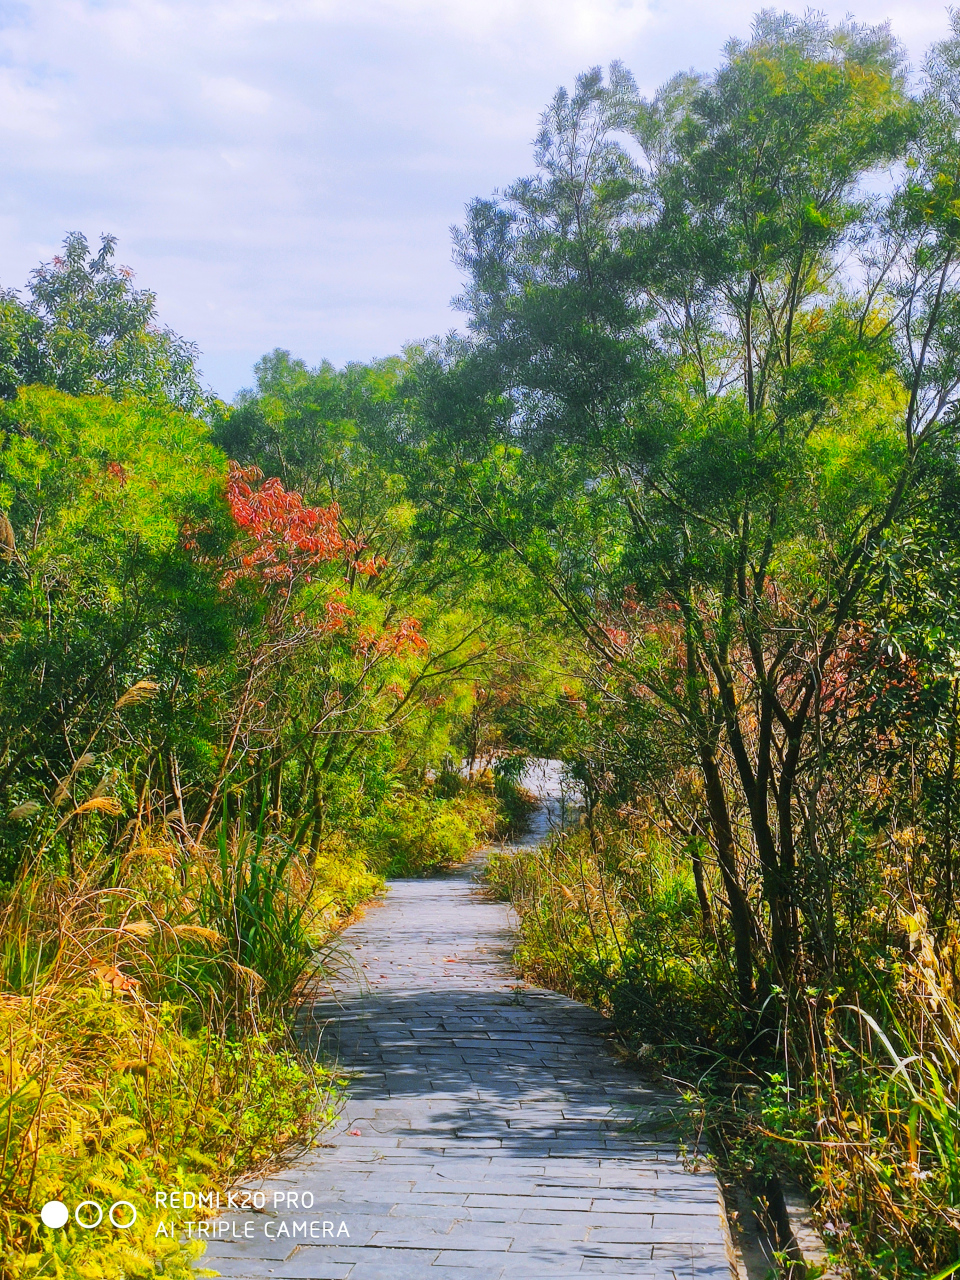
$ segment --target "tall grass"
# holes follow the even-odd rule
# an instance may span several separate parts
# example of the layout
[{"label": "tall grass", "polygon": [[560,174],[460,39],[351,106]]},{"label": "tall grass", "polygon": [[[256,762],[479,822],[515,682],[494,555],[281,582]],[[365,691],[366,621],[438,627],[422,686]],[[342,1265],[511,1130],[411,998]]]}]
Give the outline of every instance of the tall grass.
[{"label": "tall grass", "polygon": [[714,935],[703,930],[692,873],[669,845],[625,828],[591,834],[584,828],[558,833],[538,848],[496,854],[488,861],[487,880],[490,890],[515,904],[521,926],[515,960],[530,978],[591,1003],[612,1017],[623,1035],[637,1048],[652,1040],[662,1051],[694,1045],[711,1046],[735,1033],[738,1016],[726,993],[733,980],[727,960]]},{"label": "tall grass", "polygon": [[583,830],[562,834],[538,849],[495,856],[489,866],[490,890],[513,902],[521,924],[516,960],[530,978],[594,1004],[609,1016],[625,1045],[648,1064],[691,1083],[685,1092],[714,1136],[715,1151],[730,1173],[763,1197],[777,1175],[798,1178],[811,1193],[825,1239],[852,1275],[908,1280],[931,1275],[960,1260],[960,998],[955,971],[960,939],[953,935],[933,939],[922,914],[912,905],[900,915],[903,942],[898,953],[873,949],[865,935],[846,981],[788,1001],[782,992],[775,1051],[750,1042],[735,1004],[733,975],[722,942],[702,918],[690,869],[650,833],[621,826],[597,833]]},{"label": "tall grass", "polygon": [[[316,954],[317,922],[329,906],[325,890],[297,852],[266,840],[262,832],[229,832],[224,826],[213,848],[188,850],[166,839],[142,839],[121,858],[109,850],[74,880],[45,868],[25,871],[2,907],[0,934],[0,1275],[104,1278],[149,1275],[189,1276],[192,1247],[180,1244],[170,1213],[154,1207],[156,1190],[223,1190],[236,1175],[308,1135],[332,1115],[337,1084],[326,1069],[301,1057],[287,1029],[289,1015],[306,981],[322,972],[324,957]],[[139,1212],[133,1229],[51,1230],[39,1224],[39,1208],[51,1198],[66,1202],[128,1200]]]},{"label": "tall grass", "polygon": [[225,824],[217,834],[217,860],[203,866],[196,908],[199,919],[223,940],[234,982],[224,985],[235,1017],[248,1016],[263,1004],[271,1011],[285,1012],[308,971],[320,963],[310,926],[316,911],[292,846],[271,847],[261,827],[251,833],[242,828],[230,838]]},{"label": "tall grass", "polygon": [[836,992],[826,999],[808,996],[806,1027],[790,1028],[799,1041],[794,1058],[808,1070],[793,1083],[783,1074],[760,1094],[759,1134],[782,1144],[781,1156],[814,1188],[825,1233],[854,1272],[863,1275],[920,1276],[960,1260],[960,1013],[953,974],[926,929],[926,921],[914,910],[909,917],[913,945],[889,990],[874,988],[872,1003],[849,1004]]}]

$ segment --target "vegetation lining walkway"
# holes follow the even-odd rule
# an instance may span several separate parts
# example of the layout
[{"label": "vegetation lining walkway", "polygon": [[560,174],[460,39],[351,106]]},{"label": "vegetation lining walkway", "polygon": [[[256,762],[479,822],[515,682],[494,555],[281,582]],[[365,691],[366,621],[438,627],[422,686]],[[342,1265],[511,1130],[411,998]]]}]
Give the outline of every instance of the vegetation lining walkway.
[{"label": "vegetation lining walkway", "polygon": [[[393,883],[387,899],[344,935],[365,981],[342,982],[337,1001],[319,1009],[342,1065],[354,1072],[349,1100],[335,1133],[316,1151],[261,1184],[268,1206],[256,1219],[252,1239],[212,1244],[204,1262],[226,1277],[328,1280],[488,1280],[585,1275],[729,1280],[716,1181],[710,1171],[690,1172],[657,1124],[670,1100],[646,1087],[613,1057],[601,1039],[602,1021],[591,1009],[551,992],[519,987],[509,971],[510,909],[479,897],[469,868],[450,877]],[[309,1223],[319,1219],[340,1235],[308,1239]],[[287,1206],[291,1194],[314,1196],[309,1212]]]}]

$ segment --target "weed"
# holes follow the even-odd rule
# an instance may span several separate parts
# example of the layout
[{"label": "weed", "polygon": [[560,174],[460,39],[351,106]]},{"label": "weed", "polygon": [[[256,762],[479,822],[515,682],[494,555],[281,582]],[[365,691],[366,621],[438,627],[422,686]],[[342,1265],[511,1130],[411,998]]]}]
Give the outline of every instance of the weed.
[{"label": "weed", "polygon": [[[162,1272],[187,1279],[197,1246],[181,1242],[170,1214],[154,1206],[157,1189],[214,1192],[331,1119],[338,1086],[328,1071],[300,1055],[287,1029],[287,1016],[306,976],[318,965],[315,887],[305,862],[296,851],[270,843],[259,833],[222,829],[213,848],[185,849],[163,837],[145,838],[119,861],[113,853],[88,865],[80,882],[25,870],[5,902],[0,923],[0,1271],[5,1280],[33,1275],[104,1280]],[[138,1213],[131,1230],[48,1229],[39,1224],[39,1207],[52,1198],[66,1203],[128,1201]]]}]

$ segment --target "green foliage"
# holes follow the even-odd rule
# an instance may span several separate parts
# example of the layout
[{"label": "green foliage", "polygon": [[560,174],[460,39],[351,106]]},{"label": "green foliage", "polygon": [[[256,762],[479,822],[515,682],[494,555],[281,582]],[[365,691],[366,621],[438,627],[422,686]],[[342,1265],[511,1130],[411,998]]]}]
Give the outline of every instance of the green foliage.
[{"label": "green foliage", "polygon": [[[120,794],[116,817],[135,802],[120,780],[143,749],[144,738],[166,740],[168,750],[180,748],[178,730],[194,742],[201,726],[178,724],[178,705],[196,684],[198,668],[225,655],[233,642],[235,617],[223,598],[209,558],[230,535],[222,495],[225,467],[201,423],[163,405],[69,396],[33,386],[4,408],[0,433],[0,507],[8,511],[16,549],[0,569],[0,705],[7,709],[0,732],[0,874],[10,879],[29,833],[67,853],[75,824],[62,822],[64,809],[102,790]],[[183,546],[186,528],[202,525],[207,561]],[[37,818],[8,818],[9,813],[29,804],[42,806],[47,825],[41,830]]]},{"label": "green foliage", "polygon": [[0,299],[0,393],[10,396],[21,386],[42,383],[73,395],[145,396],[194,413],[206,403],[195,366],[197,347],[157,323],[155,294],[131,287],[132,271],[113,262],[117,238],[104,235],[98,253],[91,253],[85,236],[75,232],[66,237],[61,254],[32,272],[26,304],[9,292]]},{"label": "green foliage", "polygon": [[735,1046],[741,1033],[738,1014],[730,999],[732,976],[714,937],[704,934],[694,883],[688,866],[656,833],[610,827],[597,839],[585,827],[559,833],[540,848],[495,854],[488,863],[487,879],[492,891],[514,903],[521,923],[516,959],[523,972],[533,979],[580,998],[606,1012],[620,1036],[636,1052],[644,1054],[654,1047],[660,1060],[682,1060],[693,1051],[712,1055],[718,1048]]},{"label": "green foliage", "polygon": [[451,798],[439,798],[436,794],[397,792],[370,817],[361,823],[358,834],[368,852],[369,863],[387,877],[402,877],[427,875],[462,861],[475,849],[483,836],[492,834],[497,814],[493,796],[476,786]]},{"label": "green foliage", "polygon": [[[429,559],[411,534],[416,511],[408,499],[391,432],[406,361],[389,360],[337,370],[327,363],[313,370],[279,349],[258,362],[256,390],[245,392],[214,421],[214,437],[238,459],[293,487],[310,503],[335,504],[344,536],[354,551],[325,575],[315,570],[291,603],[290,613],[318,628],[281,662],[272,662],[266,680],[278,715],[272,741],[263,735],[261,755],[276,758],[274,792],[298,799],[284,833],[320,854],[340,832],[364,851],[377,871],[424,869],[461,858],[483,824],[462,819],[456,806],[439,807],[424,785],[463,744],[460,730],[478,695],[477,683],[502,665],[503,650],[487,620],[496,591],[464,595],[457,581],[457,566]],[[332,607],[341,621],[335,634],[325,625]],[[310,715],[323,727],[322,734],[310,731]],[[406,624],[416,619],[416,637]]]},{"label": "green foliage", "polygon": [[[25,876],[7,897],[0,925],[0,1026],[5,1044],[0,1233],[4,1277],[53,1274],[76,1279],[154,1274],[156,1269],[186,1278],[199,1249],[180,1241],[181,1223],[203,1213],[158,1209],[155,1192],[181,1190],[209,1196],[332,1117],[333,1076],[297,1052],[280,1017],[309,958],[299,926],[313,886],[288,860],[258,873],[258,856],[245,840],[221,839],[217,851],[139,843],[117,868],[106,858],[75,888],[61,878]],[[52,1198],[67,1203],[129,1201],[139,1215],[133,1230],[49,1230],[39,1225],[38,1207]],[[235,919],[219,921],[210,908],[213,885],[234,896]]]},{"label": "green foliage", "polygon": [[[261,359],[255,367],[257,388],[241,392],[231,408],[222,407],[214,422],[215,439],[231,457],[244,464],[256,463],[267,476],[277,475],[285,485],[299,489],[312,502],[338,501],[352,526],[365,528],[371,537],[391,498],[400,492],[394,477],[392,484],[376,448],[384,421],[395,404],[397,386],[406,362],[392,357],[367,366],[355,362],[338,371],[327,361],[314,370],[279,348]],[[402,511],[394,519],[403,521]]]},{"label": "green foliage", "polygon": [[226,471],[224,459],[210,443],[207,429],[200,422],[166,406],[143,399],[118,403],[102,398],[76,397],[38,386],[22,390],[15,401],[3,407],[1,500],[17,535],[21,572],[30,576],[32,555],[101,557],[132,541],[156,556],[182,554],[181,539],[186,522],[219,519],[223,534],[222,484]]},{"label": "green foliage", "polygon": [[[513,573],[562,650],[560,688],[523,692],[524,751],[559,754],[582,786],[585,828],[534,854],[494,860],[493,881],[521,912],[520,960],[529,973],[605,1008],[631,1046],[710,1075],[767,1174],[792,1151],[836,1224],[835,1243],[864,1274],[923,1275],[956,1256],[949,1117],[956,1109],[955,1028],[931,1047],[930,994],[900,981],[914,949],[898,920],[920,903],[931,913],[931,953],[945,972],[955,970],[958,702],[956,469],[960,271],[957,205],[960,20],[928,58],[924,86],[910,97],[900,50],[888,30],[764,12],[711,76],[678,75],[645,103],[622,67],[585,74],[546,109],[536,151],[537,171],[492,199],[474,201],[456,241],[470,334],[427,347],[407,375],[403,431],[419,535],[435,557],[467,560],[497,581]],[[841,1002],[867,1010],[907,1068],[845,1026],[846,1048],[833,1040]],[[893,164],[894,180],[877,196],[875,175]]]},{"label": "green foliage", "polygon": [[[427,565],[410,537],[414,515],[386,433],[404,361],[313,371],[277,352],[258,365],[258,389],[232,407],[206,405],[197,381],[194,348],[156,324],[154,295],[133,289],[108,236],[96,256],[76,234],[55,261],[34,273],[27,302],[3,295],[0,304],[0,600],[0,873],[6,897],[0,928],[0,1067],[6,1072],[0,1105],[0,1268],[4,1276],[112,1277],[193,1273],[174,1220],[152,1205],[157,1188],[210,1194],[331,1117],[332,1077],[297,1052],[287,1028],[308,978],[330,962],[333,933],[391,874],[424,874],[463,859],[495,822],[493,797],[472,787],[445,797],[427,779],[444,764],[473,701],[476,674],[497,664],[480,634],[481,613]],[[133,1232],[49,1231],[37,1225],[37,1207],[48,1199],[130,1201],[140,1216]],[[214,430],[189,413],[207,407]]]},{"label": "green foliage", "polygon": [[229,966],[237,979],[235,1001],[239,1014],[248,1008],[251,983],[259,1000],[265,999],[268,1007],[287,1009],[313,958],[314,946],[309,927],[312,905],[308,897],[298,901],[288,881],[288,872],[296,850],[271,848],[265,839],[262,824],[253,834],[242,830],[231,838],[225,825],[218,830],[219,865],[207,874],[199,894],[198,918],[203,927],[214,930],[225,940]]},{"label": "green foliage", "polygon": [[[472,336],[427,351],[411,372],[405,428],[420,532],[437,554],[514,567],[543,608],[563,623],[589,687],[588,719],[606,726],[566,757],[606,795],[621,782],[592,767],[591,746],[626,763],[633,782],[682,777],[664,798],[681,831],[705,834],[723,885],[719,917],[735,952],[738,1002],[745,1008],[765,1009],[773,986],[799,982],[798,954],[815,970],[835,963],[833,881],[821,858],[831,817],[808,797],[830,786],[820,697],[845,666],[852,631],[882,611],[884,543],[924,509],[941,433],[950,433],[959,387],[947,357],[958,276],[947,228],[930,219],[908,228],[903,210],[912,183],[931,192],[933,158],[948,145],[942,120],[955,120],[949,51],[938,54],[940,133],[922,125],[923,111],[906,97],[900,52],[886,30],[762,14],[749,42],[732,42],[716,74],[671,81],[652,102],[642,102],[623,68],[587,73],[548,107],[536,148],[538,172],[494,200],[475,201],[457,241]],[[926,157],[885,203],[867,197],[872,171],[913,152]],[[856,286],[841,268],[852,256]]]}]

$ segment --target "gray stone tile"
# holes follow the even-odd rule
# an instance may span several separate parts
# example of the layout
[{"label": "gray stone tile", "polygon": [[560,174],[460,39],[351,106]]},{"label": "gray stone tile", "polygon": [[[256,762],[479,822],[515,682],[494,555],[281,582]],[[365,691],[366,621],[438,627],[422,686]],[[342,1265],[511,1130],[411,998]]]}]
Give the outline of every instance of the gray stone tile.
[{"label": "gray stone tile", "polygon": [[335,998],[325,995],[299,1020],[303,1036],[350,1071],[349,1094],[333,1134],[289,1167],[261,1180],[265,1192],[312,1192],[317,1200],[311,1215],[348,1223],[350,1242],[282,1245],[258,1238],[237,1250],[217,1243],[207,1257],[230,1280],[528,1280],[590,1275],[631,1276],[633,1280],[728,1280],[714,1174],[686,1170],[668,1133],[645,1134],[628,1129],[664,1115],[672,1100],[636,1078],[609,1052],[601,1017],[573,1000],[525,985],[518,1005],[508,964],[510,940],[508,909],[476,895],[467,872],[433,880],[396,882],[385,900],[344,934],[344,946],[368,967],[337,979]]},{"label": "gray stone tile", "polygon": [[[478,1269],[450,1267],[444,1263],[442,1271],[437,1263],[419,1259],[404,1261],[387,1257],[388,1251],[383,1250],[383,1257],[359,1263],[350,1273],[349,1280],[478,1280]],[[499,1272],[492,1272],[483,1276],[481,1280],[499,1280]]]},{"label": "gray stone tile", "polygon": [[503,1265],[504,1254],[500,1252],[492,1252],[457,1250],[444,1250],[432,1265],[438,1269],[454,1268],[474,1271],[475,1276],[479,1273],[481,1277],[499,1275]]}]

